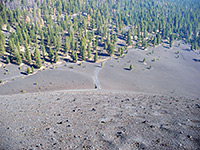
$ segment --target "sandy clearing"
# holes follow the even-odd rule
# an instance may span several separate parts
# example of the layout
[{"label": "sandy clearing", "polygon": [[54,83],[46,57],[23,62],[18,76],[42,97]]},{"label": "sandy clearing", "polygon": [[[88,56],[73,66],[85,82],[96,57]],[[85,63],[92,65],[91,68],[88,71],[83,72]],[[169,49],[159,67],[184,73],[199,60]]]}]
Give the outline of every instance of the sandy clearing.
[{"label": "sandy clearing", "polygon": [[[102,89],[107,89],[124,90],[140,92],[164,94],[167,95],[174,95],[190,97],[192,96],[196,97],[200,97],[200,79],[200,66],[199,62],[196,62],[192,59],[196,59],[200,57],[198,53],[188,50],[190,45],[183,45],[182,43],[180,47],[178,47],[178,41],[171,50],[165,46],[159,46],[155,48],[151,48],[147,50],[140,50],[130,49],[127,55],[123,58],[108,60],[105,64],[102,70],[99,75],[100,84]],[[132,71],[128,70],[131,63],[134,66]],[[144,58],[146,59],[145,63],[141,62]],[[152,69],[148,68],[152,65]],[[176,53],[179,51],[179,54]]]}]

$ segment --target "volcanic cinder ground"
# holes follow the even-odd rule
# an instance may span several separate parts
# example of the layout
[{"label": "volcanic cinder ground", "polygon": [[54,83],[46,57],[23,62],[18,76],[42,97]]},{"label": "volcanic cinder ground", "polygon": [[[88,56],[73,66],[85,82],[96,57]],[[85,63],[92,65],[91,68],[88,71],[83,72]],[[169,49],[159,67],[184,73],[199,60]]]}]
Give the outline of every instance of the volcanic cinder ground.
[{"label": "volcanic cinder ground", "polygon": [[[83,62],[81,65],[79,64],[68,63],[63,61],[59,64],[52,66],[45,66],[45,69],[37,70],[31,75],[25,75],[26,66],[22,64],[21,68],[11,64],[0,68],[0,78],[3,82],[0,85],[0,149],[104,149],[121,149],[125,150],[134,149],[198,149],[200,146],[200,83],[200,56],[198,52],[188,50],[189,46],[178,40],[170,50],[167,44],[163,44],[157,47],[146,50],[134,49],[128,49],[128,53],[123,57],[119,57],[115,56],[111,58],[106,57],[102,68],[100,63]],[[133,70],[128,70],[131,63],[133,66]],[[141,61],[145,58],[145,62]]]}]

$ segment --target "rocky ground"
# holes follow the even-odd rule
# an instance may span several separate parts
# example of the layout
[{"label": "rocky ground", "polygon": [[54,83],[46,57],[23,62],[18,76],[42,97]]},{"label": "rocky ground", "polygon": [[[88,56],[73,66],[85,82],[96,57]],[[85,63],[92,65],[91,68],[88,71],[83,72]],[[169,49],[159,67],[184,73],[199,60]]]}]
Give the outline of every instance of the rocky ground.
[{"label": "rocky ground", "polygon": [[113,150],[150,149],[199,149],[200,145],[200,99],[189,99],[182,97],[174,97],[151,94],[115,92],[113,91],[110,92],[101,90],[88,92],[84,91],[72,92],[63,91],[55,92],[49,92],[0,96],[0,145],[0,149],[68,149],[72,150],[77,149],[100,149]]}]

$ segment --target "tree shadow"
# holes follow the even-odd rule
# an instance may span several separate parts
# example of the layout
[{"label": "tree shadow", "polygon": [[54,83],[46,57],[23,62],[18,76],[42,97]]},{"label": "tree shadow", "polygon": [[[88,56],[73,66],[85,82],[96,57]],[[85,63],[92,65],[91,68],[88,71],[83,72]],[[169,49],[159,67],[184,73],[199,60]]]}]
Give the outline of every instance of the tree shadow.
[{"label": "tree shadow", "polygon": [[191,50],[187,48],[181,50],[185,51],[190,52]]},{"label": "tree shadow", "polygon": [[126,44],[117,43],[118,46],[124,47],[125,45]]},{"label": "tree shadow", "polygon": [[86,60],[86,62],[93,63],[95,62],[92,60]]},{"label": "tree shadow", "polygon": [[170,49],[170,47],[166,46],[163,45],[163,48]]},{"label": "tree shadow", "polygon": [[193,61],[198,62],[200,62],[200,59],[193,59]]},{"label": "tree shadow", "polygon": [[29,75],[25,72],[19,72],[24,75]]},{"label": "tree shadow", "polygon": [[124,70],[129,71],[132,69],[125,67]]},{"label": "tree shadow", "polygon": [[111,56],[105,53],[98,53],[98,56],[104,57],[103,56],[107,57]]}]

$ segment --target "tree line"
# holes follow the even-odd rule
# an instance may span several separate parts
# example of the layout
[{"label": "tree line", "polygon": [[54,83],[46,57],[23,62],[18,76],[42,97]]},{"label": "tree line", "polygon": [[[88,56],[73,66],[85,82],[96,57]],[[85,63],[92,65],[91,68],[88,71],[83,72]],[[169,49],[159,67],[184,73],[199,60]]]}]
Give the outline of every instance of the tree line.
[{"label": "tree line", "polygon": [[[98,61],[98,57],[104,53],[109,56],[116,55],[122,56],[129,46],[145,49],[150,46],[155,46],[160,44],[165,41],[169,43],[169,47],[173,47],[173,40],[183,40],[191,45],[191,50],[198,50],[200,46],[199,22],[200,14],[200,3],[197,1],[180,0],[176,1],[168,0],[123,0],[119,1],[113,0],[54,0],[36,0],[31,2],[27,0],[3,0],[0,5],[0,36],[0,54],[5,61],[20,64],[23,62],[39,69],[45,62],[55,63],[66,56],[67,61],[77,62],[79,60],[83,61],[88,60]],[[127,42],[124,46],[117,46],[119,38]]]}]

